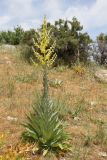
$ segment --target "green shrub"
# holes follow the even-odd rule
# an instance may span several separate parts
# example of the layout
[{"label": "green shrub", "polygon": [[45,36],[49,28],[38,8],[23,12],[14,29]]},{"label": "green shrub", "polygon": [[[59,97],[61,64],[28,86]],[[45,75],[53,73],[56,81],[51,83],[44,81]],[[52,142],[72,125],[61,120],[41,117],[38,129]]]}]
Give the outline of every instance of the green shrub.
[{"label": "green shrub", "polygon": [[40,98],[38,102],[34,104],[33,108],[33,112],[28,115],[27,117],[28,121],[24,125],[26,129],[26,130],[22,135],[23,139],[32,142],[37,142],[38,144],[38,151],[42,152],[44,155],[49,151],[59,152],[60,150],[65,151],[69,149],[67,141],[68,139],[68,134],[65,133],[64,130],[63,124],[59,118],[59,115],[54,106],[53,102],[51,101],[45,100],[47,99],[42,99]]}]

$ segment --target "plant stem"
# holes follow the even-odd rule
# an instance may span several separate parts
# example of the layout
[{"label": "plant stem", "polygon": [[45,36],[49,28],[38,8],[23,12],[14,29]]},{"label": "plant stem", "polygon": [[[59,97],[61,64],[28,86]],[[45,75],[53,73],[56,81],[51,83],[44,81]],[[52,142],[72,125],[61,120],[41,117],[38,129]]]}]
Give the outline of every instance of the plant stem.
[{"label": "plant stem", "polygon": [[48,72],[47,67],[44,67],[43,72],[43,97],[44,99],[48,99],[49,94],[48,83]]}]

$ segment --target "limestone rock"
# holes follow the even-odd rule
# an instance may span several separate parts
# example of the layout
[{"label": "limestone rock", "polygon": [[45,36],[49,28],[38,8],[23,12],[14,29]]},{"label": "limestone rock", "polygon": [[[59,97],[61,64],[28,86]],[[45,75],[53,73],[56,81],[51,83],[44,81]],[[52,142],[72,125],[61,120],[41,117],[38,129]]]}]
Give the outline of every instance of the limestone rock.
[{"label": "limestone rock", "polygon": [[107,83],[107,70],[101,69],[103,70],[96,71],[95,76],[96,79],[101,82]]}]

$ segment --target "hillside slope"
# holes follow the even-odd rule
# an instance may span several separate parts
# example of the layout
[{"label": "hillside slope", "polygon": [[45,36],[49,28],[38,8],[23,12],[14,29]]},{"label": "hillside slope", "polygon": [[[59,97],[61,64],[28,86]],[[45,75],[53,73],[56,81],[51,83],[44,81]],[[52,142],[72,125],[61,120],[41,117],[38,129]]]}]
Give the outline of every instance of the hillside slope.
[{"label": "hillside slope", "polygon": [[[96,81],[92,72],[93,69],[85,68],[85,72],[81,75],[78,75],[73,69],[69,69],[64,67],[53,68],[49,75],[51,82],[53,81],[53,83],[50,83],[50,93],[51,97],[54,97],[62,102],[66,102],[66,106],[62,105],[60,113],[68,125],[67,130],[71,135],[71,139],[72,153],[65,156],[65,160],[99,160],[107,160],[107,97],[107,84],[102,83]],[[20,124],[25,120],[26,116],[25,116],[31,109],[32,104],[36,99],[36,94],[42,90],[42,82],[41,75],[42,73],[40,69],[29,65],[23,62],[14,54],[9,54],[5,53],[0,55],[0,155],[2,155],[2,158],[8,156],[12,157],[15,160],[19,155],[23,157],[23,154],[25,160],[29,157],[29,159],[40,159],[32,154],[31,154],[30,150],[32,147],[31,145],[22,143],[20,138],[23,128]],[[61,85],[54,84],[55,79],[63,81]]]}]

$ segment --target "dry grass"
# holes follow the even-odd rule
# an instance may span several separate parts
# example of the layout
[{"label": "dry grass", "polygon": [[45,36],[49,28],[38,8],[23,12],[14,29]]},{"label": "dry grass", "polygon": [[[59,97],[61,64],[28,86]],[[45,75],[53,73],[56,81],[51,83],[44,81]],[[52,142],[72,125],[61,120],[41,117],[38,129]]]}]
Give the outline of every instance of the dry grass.
[{"label": "dry grass", "polygon": [[[67,130],[71,135],[72,141],[71,139],[72,153],[69,155],[65,155],[65,160],[106,160],[107,158],[98,153],[107,152],[107,145],[100,143],[97,144],[94,139],[95,136],[98,129],[98,124],[102,121],[105,125],[107,121],[107,85],[102,83],[97,82],[94,78],[93,73],[88,68],[82,76],[77,74],[72,70],[67,68],[60,71],[56,69],[52,69],[50,73],[49,72],[50,79],[58,79],[63,81],[63,85],[60,87],[54,88],[56,87],[50,87],[50,95],[53,97],[59,98],[67,103],[68,108],[66,109],[68,114],[65,114],[65,119],[69,125]],[[28,150],[28,148],[33,148],[27,144],[22,144],[20,141],[20,136],[22,132],[23,128],[20,124],[25,120],[25,114],[28,113],[35,98],[35,93],[42,91],[42,85],[41,72],[39,68],[34,68],[34,67],[22,62],[17,58],[15,54],[4,54],[0,54],[0,62],[4,62],[0,64],[0,150],[1,148],[0,154],[5,157],[0,159],[2,160],[6,159],[6,153],[7,154],[12,154],[13,160],[20,160],[22,159],[18,154],[22,155],[21,150],[26,157]],[[30,155],[30,159],[44,159],[36,157]],[[50,160],[57,158],[49,158]],[[23,158],[25,160],[28,158]]]}]

